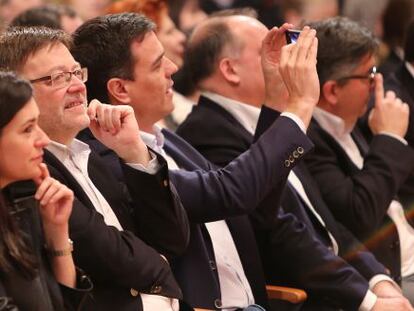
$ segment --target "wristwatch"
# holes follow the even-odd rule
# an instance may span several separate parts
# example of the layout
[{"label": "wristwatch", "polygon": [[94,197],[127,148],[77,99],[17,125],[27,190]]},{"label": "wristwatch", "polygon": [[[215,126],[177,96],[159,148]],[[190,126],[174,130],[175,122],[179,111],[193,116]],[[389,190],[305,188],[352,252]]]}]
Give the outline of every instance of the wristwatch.
[{"label": "wristwatch", "polygon": [[70,239],[68,239],[69,247],[65,249],[59,250],[50,249],[46,248],[48,255],[52,257],[68,256],[69,255],[73,252],[73,241]]}]

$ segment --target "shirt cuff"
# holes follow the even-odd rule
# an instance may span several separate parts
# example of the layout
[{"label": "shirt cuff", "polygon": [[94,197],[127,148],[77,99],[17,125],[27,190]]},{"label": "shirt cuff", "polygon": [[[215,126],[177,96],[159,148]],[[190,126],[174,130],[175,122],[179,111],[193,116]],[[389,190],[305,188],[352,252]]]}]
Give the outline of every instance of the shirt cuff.
[{"label": "shirt cuff", "polygon": [[377,300],[377,296],[370,290],[368,290],[358,310],[359,311],[370,311],[374,306]]},{"label": "shirt cuff", "polygon": [[145,166],[141,164],[131,163],[125,163],[129,166],[137,170],[144,172],[148,174],[154,175],[159,171],[160,167],[161,167],[157,158],[156,154],[149,150],[148,149],[151,159],[146,167]]},{"label": "shirt cuff", "polygon": [[387,275],[383,274],[380,274],[376,275],[369,280],[369,287],[372,291],[373,289],[377,283],[384,281],[387,281],[391,283],[397,290],[401,291],[401,289],[398,285],[392,278]]},{"label": "shirt cuff", "polygon": [[392,133],[386,132],[381,132],[377,134],[389,136],[399,141],[403,144],[407,146],[408,144],[408,142],[403,138],[398,135]]},{"label": "shirt cuff", "polygon": [[280,116],[284,116],[289,118],[295,122],[299,127],[302,131],[302,132],[306,134],[306,128],[302,120],[296,115],[290,112],[284,112],[280,114]]}]

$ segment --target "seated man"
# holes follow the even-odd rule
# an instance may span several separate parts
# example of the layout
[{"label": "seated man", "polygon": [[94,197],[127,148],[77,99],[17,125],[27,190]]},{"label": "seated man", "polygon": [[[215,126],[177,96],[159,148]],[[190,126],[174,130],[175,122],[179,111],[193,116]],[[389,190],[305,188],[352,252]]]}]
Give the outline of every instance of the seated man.
[{"label": "seated man", "polygon": [[[260,48],[264,34],[259,35],[262,26],[249,18],[241,16],[229,16],[223,11],[219,16],[211,18],[209,22],[197,28],[189,39],[186,59],[188,67],[192,69],[192,79],[202,91],[202,96],[190,115],[178,129],[177,133],[189,142],[208,159],[219,166],[225,165],[250,147],[259,117],[260,109],[265,97],[265,92],[275,92],[275,87],[265,89],[265,83],[261,64]],[[335,253],[349,262],[366,279],[352,282],[346,281],[349,288],[360,287],[359,295],[354,294],[350,300],[362,310],[369,310],[374,307],[379,308],[383,296],[393,294],[401,297],[400,289],[385,273],[385,269],[370,253],[363,251],[364,248],[348,230],[335,220],[321,197],[319,189],[301,162],[289,174],[281,204],[284,211],[292,213],[305,223],[314,235]],[[344,284],[341,280],[323,283],[316,287],[312,280],[297,279],[288,266],[287,259],[280,256],[280,247],[272,243],[272,237],[277,228],[271,228],[267,230],[257,229],[258,238],[267,280],[274,285],[280,282],[303,288],[310,294],[306,307],[327,305],[345,307],[340,298],[334,301],[332,294],[336,291],[345,295]],[[264,107],[259,124],[269,124],[280,114]],[[277,97],[273,107],[280,111],[285,109],[286,99]],[[375,295],[368,289],[368,285],[379,298],[377,305]],[[273,81],[272,86],[284,84],[280,81]],[[256,130],[258,137],[263,131],[263,127]],[[265,45],[271,42],[265,41]]]},{"label": "seated man", "polygon": [[[302,35],[304,44],[291,47],[293,55],[301,51],[302,57],[308,55],[305,66],[302,58],[297,62],[286,52],[285,57],[293,62],[292,69],[286,67],[285,76],[294,93],[285,112],[251,149],[222,169],[217,170],[187,143],[169,131],[161,131],[153,125],[171,111],[171,76],[177,69],[164,55],[162,47],[143,16],[129,13],[101,17],[88,21],[75,32],[73,53],[76,59],[89,68],[90,79],[87,85],[90,96],[116,105],[127,104],[133,106],[147,144],[166,156],[171,168],[170,175],[178,191],[191,222],[191,236],[190,245],[185,255],[173,262],[173,267],[186,299],[193,305],[207,308],[232,310],[245,307],[252,303],[267,304],[264,288],[263,273],[253,233],[246,214],[254,210],[273,188],[272,197],[259,207],[258,227],[274,226],[279,229],[274,238],[283,246],[283,254],[292,255],[289,259],[290,269],[297,269],[304,278],[318,277],[333,280],[345,279],[350,283],[364,282],[360,275],[316,241],[305,228],[293,222],[291,216],[281,216],[274,219],[283,185],[290,170],[296,163],[296,159],[287,165],[288,155],[295,154],[298,159],[307,152],[307,142],[296,122],[306,124],[319,94],[314,55],[316,51],[315,33],[306,27]],[[90,134],[84,132],[82,137],[94,148],[107,156],[107,163],[113,171],[118,170],[116,157],[111,156]],[[284,28],[269,33],[261,27],[260,35],[266,34],[277,41],[284,37]],[[349,290],[341,299],[345,306],[348,298],[360,295],[355,287],[349,286]],[[292,79],[290,75],[297,72],[308,72],[309,76],[306,81]],[[274,63],[273,53],[268,53],[267,65]],[[347,305],[355,306],[355,299]],[[305,256],[308,260],[302,261]]]},{"label": "seated man", "polygon": [[[182,294],[173,276],[166,258],[170,261],[185,250],[188,240],[188,226],[185,213],[179,201],[169,187],[167,166],[162,158],[158,157],[160,168],[154,175],[145,174],[133,167],[147,164],[149,156],[146,146],[139,138],[139,132],[133,111],[130,107],[122,106],[115,107],[93,104],[89,107],[87,115],[85,82],[87,78],[87,70],[74,60],[69,51],[70,39],[65,32],[44,28],[11,29],[0,36],[0,52],[1,66],[14,70],[32,83],[35,99],[40,109],[39,124],[52,140],[44,154],[44,158],[52,175],[74,191],[76,198],[69,224],[70,236],[74,243],[74,259],[77,265],[88,272],[94,280],[94,297],[97,304],[87,310],[143,310],[141,299],[146,310],[153,305],[156,310],[176,310],[176,298],[181,298]],[[128,192],[125,185],[120,185],[96,154],[90,151],[89,146],[74,138],[79,132],[90,124],[98,138],[121,157]]]},{"label": "seated man", "polygon": [[[394,92],[388,92],[384,95],[382,76],[375,73],[374,56],[377,46],[376,40],[370,32],[356,23],[344,18],[335,18],[314,24],[317,29],[320,46],[318,53],[318,70],[322,93],[308,133],[315,144],[315,151],[307,159],[308,168],[318,183],[325,201],[331,209],[334,216],[361,240],[390,271],[392,276],[397,283],[401,283],[401,274],[404,278],[414,274],[414,240],[413,221],[404,217],[404,209],[399,202],[394,199],[400,188],[414,167],[414,152],[403,139],[407,130],[409,113],[408,106],[395,96]],[[370,93],[375,90],[375,105],[371,113],[369,124],[374,136],[369,146],[358,131],[355,127],[356,120],[365,112]],[[402,285],[403,291],[405,287],[403,280]]]}]

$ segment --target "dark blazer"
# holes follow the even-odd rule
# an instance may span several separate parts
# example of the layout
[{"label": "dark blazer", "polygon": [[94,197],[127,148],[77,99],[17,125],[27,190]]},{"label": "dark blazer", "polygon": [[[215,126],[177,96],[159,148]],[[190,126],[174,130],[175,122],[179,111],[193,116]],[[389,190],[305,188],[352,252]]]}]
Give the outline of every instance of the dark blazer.
[{"label": "dark blazer", "polygon": [[[339,246],[340,255],[358,270],[367,280],[377,274],[385,273],[384,267],[376,261],[372,254],[361,251],[362,245],[343,227],[336,222],[323,200],[317,187],[303,164],[299,163],[293,170],[302,182],[306,192],[313,205],[326,224],[326,228],[322,226],[304,202],[300,198],[294,189],[289,186],[285,188],[281,204],[285,212],[290,212],[307,225],[312,234],[328,247],[332,247],[327,231],[327,227],[335,238]],[[253,140],[253,136],[227,111],[207,98],[201,97],[198,105],[194,107],[192,112],[180,127],[177,132],[210,160],[219,165],[225,165],[235,157],[249,148]],[[298,276],[301,280],[295,282],[295,273],[292,273],[292,267],[285,262],[286,256],[280,256],[280,252],[272,252],[273,246],[269,243],[269,239],[279,228],[267,231],[257,230],[258,238],[261,242],[260,248],[268,281],[274,284],[282,283],[304,288],[311,293],[316,293],[309,298],[323,304],[327,300],[332,300],[332,293],[340,294],[344,287],[356,288],[352,298],[352,304],[359,305],[367,290],[367,282],[360,277],[343,280],[335,279],[322,285],[319,289],[315,289],[314,279]],[[279,115],[279,113],[264,107],[260,116],[256,133],[258,137],[267,129]],[[299,259],[309,258],[309,254]],[[293,260],[296,254],[288,259]],[[356,271],[352,272],[357,275]]]},{"label": "dark blazer", "polygon": [[46,150],[45,160],[53,177],[59,180],[73,190],[76,198],[70,220],[70,235],[74,243],[74,257],[76,264],[90,274],[95,284],[94,294],[97,306],[87,310],[142,310],[142,304],[138,292],[181,298],[182,295],[168,264],[159,254],[165,255],[171,262],[173,257],[183,252],[188,242],[188,226],[186,216],[176,196],[170,190],[166,163],[159,157],[162,168],[156,175],[148,175],[122,164],[126,185],[118,182],[98,156],[92,152],[89,157],[88,170],[90,178],[111,206],[124,230],[120,232],[116,228],[106,225],[101,214],[97,212],[83,189],[59,160]]},{"label": "dark blazer", "polygon": [[[252,230],[246,215],[257,207],[259,202],[275,187],[281,191],[274,191],[276,201],[280,199],[282,186],[285,182],[292,165],[285,166],[285,162],[293,152],[299,150],[305,154],[312,146],[306,137],[292,120],[283,117],[278,119],[256,144],[248,151],[224,168],[218,170],[190,145],[170,131],[163,131],[165,138],[165,150],[184,170],[170,170],[170,178],[176,187],[191,223],[191,235],[189,247],[183,256],[173,261],[172,266],[178,281],[183,291],[185,300],[194,306],[215,309],[221,305],[221,296],[213,249],[209,235],[203,223],[217,220],[226,219],[242,262],[243,268],[251,286],[256,302],[266,306],[267,302],[263,273]],[[302,234],[306,230],[302,224],[293,221],[291,216],[275,217],[277,204],[269,204],[262,207],[258,213],[257,221],[259,226],[265,227],[271,223],[277,222],[280,229],[280,239],[298,239],[309,234]],[[108,165],[113,165],[117,163],[92,136],[82,137],[94,148],[104,155]],[[310,271],[316,266],[315,262],[311,259],[302,267]],[[276,142],[284,148],[275,149],[271,147]],[[313,248],[314,240],[310,239],[308,248]],[[293,253],[294,243],[289,248]],[[110,170],[117,171],[117,165]],[[284,137],[291,136],[289,141]]]},{"label": "dark blazer", "polygon": [[[398,67],[396,71],[389,76],[384,82],[384,89],[394,91],[399,98],[404,102],[408,104],[410,111],[408,129],[405,138],[410,146],[414,147],[414,79],[404,64],[403,64]],[[398,194],[400,200],[404,206],[412,206],[414,203],[414,171],[412,171],[409,177],[400,190]],[[412,211],[410,217],[414,217],[414,211]]]},{"label": "dark blazer", "polygon": [[394,138],[384,135],[376,135],[369,146],[356,127],[352,135],[364,157],[364,166],[362,170],[358,169],[349,158],[345,152],[332,136],[322,129],[316,121],[312,119],[308,134],[316,146],[315,151],[306,158],[306,163],[308,167],[318,184],[324,199],[330,208],[335,218],[347,227],[375,254],[376,258],[390,270],[392,277],[399,283],[401,279],[400,272],[400,252],[398,235],[394,225],[386,213],[390,203],[414,166],[414,153],[411,147],[406,146]]}]

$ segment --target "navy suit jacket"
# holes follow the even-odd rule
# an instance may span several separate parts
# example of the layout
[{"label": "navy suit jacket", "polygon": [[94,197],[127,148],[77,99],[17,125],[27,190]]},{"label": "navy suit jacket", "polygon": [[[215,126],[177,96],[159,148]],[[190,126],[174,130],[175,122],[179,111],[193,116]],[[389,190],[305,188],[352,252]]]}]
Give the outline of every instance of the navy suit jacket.
[{"label": "navy suit jacket", "polygon": [[[280,190],[275,192],[275,200],[279,200],[287,177],[292,166],[285,166],[285,160],[295,151],[300,150],[305,154],[312,148],[312,144],[295,123],[288,118],[280,117],[252,148],[224,168],[218,170],[185,141],[170,131],[163,131],[165,138],[165,151],[184,169],[170,171],[170,179],[176,187],[191,224],[190,244],[185,254],[171,263],[183,292],[184,299],[194,306],[215,309],[221,305],[221,299],[219,283],[211,241],[204,224],[206,222],[226,219],[241,259],[246,276],[250,282],[256,303],[267,305],[263,274],[253,234],[247,217],[243,216],[253,211],[271,190],[275,188]],[[303,237],[306,230],[302,224],[295,222],[291,216],[275,217],[278,204],[269,204],[258,211],[257,223],[260,228],[279,223],[281,241],[289,236],[293,240]],[[84,134],[81,138],[106,157],[106,165],[112,165],[112,171],[119,170],[119,163],[114,160],[114,154],[106,151],[94,138]],[[314,263],[310,259],[311,265],[303,265],[304,269],[311,270]],[[276,143],[284,147],[275,149],[271,146]],[[309,244],[318,243],[310,238]],[[290,248],[294,251],[294,243]],[[285,139],[289,134],[290,140]]]},{"label": "navy suit jacket", "polygon": [[188,224],[186,215],[174,191],[170,191],[166,164],[160,156],[161,170],[155,175],[148,175],[122,164],[126,184],[118,182],[97,154],[91,152],[88,163],[88,173],[95,186],[103,195],[115,213],[124,231],[119,231],[115,227],[106,225],[101,214],[97,212],[86,193],[68,170],[53,154],[45,150],[45,160],[52,176],[60,181],[74,191],[75,199],[69,225],[70,236],[74,243],[74,262],[88,273],[94,281],[94,295],[96,304],[87,310],[120,310],[131,311],[142,310],[142,304],[138,292],[181,298],[182,294],[174,277],[169,265],[159,254],[163,254],[170,260],[183,252],[188,242]]},{"label": "navy suit jacket", "polygon": [[[314,249],[308,248],[308,241],[305,237],[296,243],[293,236],[280,238],[280,224],[275,224],[275,227],[265,230],[256,226],[256,215],[252,215],[252,220],[255,225],[268,281],[274,284],[280,283],[304,288],[311,294],[310,301],[317,301],[320,310],[325,303],[332,306],[353,306],[349,309],[356,309],[362,301],[368,287],[367,282],[353,269],[333,256],[331,252],[319,245]],[[219,165],[225,165],[250,147],[254,138],[236,119],[221,107],[205,97],[201,97],[198,105],[194,107],[192,112],[176,132],[181,135],[210,160]],[[339,244],[341,254],[345,258],[368,279],[377,274],[386,272],[384,267],[376,261],[372,255],[366,252],[350,252],[362,245],[343,227],[338,228],[337,224],[322,200],[319,193],[312,185],[312,180],[303,169],[303,165],[299,163],[293,170],[304,183],[305,188],[313,204],[319,207],[318,211]],[[290,192],[285,189],[282,204],[283,209],[293,213],[303,222],[308,224],[309,234],[323,242],[329,244],[329,239],[326,229],[304,207],[299,201],[297,194]],[[263,133],[280,114],[264,107],[259,122],[258,133]],[[304,264],[308,264],[307,269],[319,260],[319,268],[312,268],[318,271],[315,275],[311,275],[308,270],[299,268]],[[279,204],[270,195],[262,204]],[[325,275],[329,281],[322,282],[316,278]],[[348,271],[350,277],[343,278],[343,271]],[[324,261],[327,269],[319,269]],[[310,257],[315,259],[314,263],[308,263]],[[294,246],[291,250],[286,244]],[[273,148],[279,146],[273,143]]]},{"label": "navy suit jacket", "polygon": [[352,135],[364,158],[364,165],[361,170],[354,164],[343,149],[332,136],[322,129],[316,121],[312,120],[311,125],[308,130],[308,134],[316,146],[315,151],[307,157],[306,162],[310,171],[318,184],[324,199],[336,219],[343,224],[373,252],[377,259],[391,271],[391,276],[399,283],[401,279],[400,250],[398,234],[394,225],[386,213],[391,202],[414,167],[414,152],[412,148],[387,135],[376,135],[368,146],[358,129],[354,129]]}]

